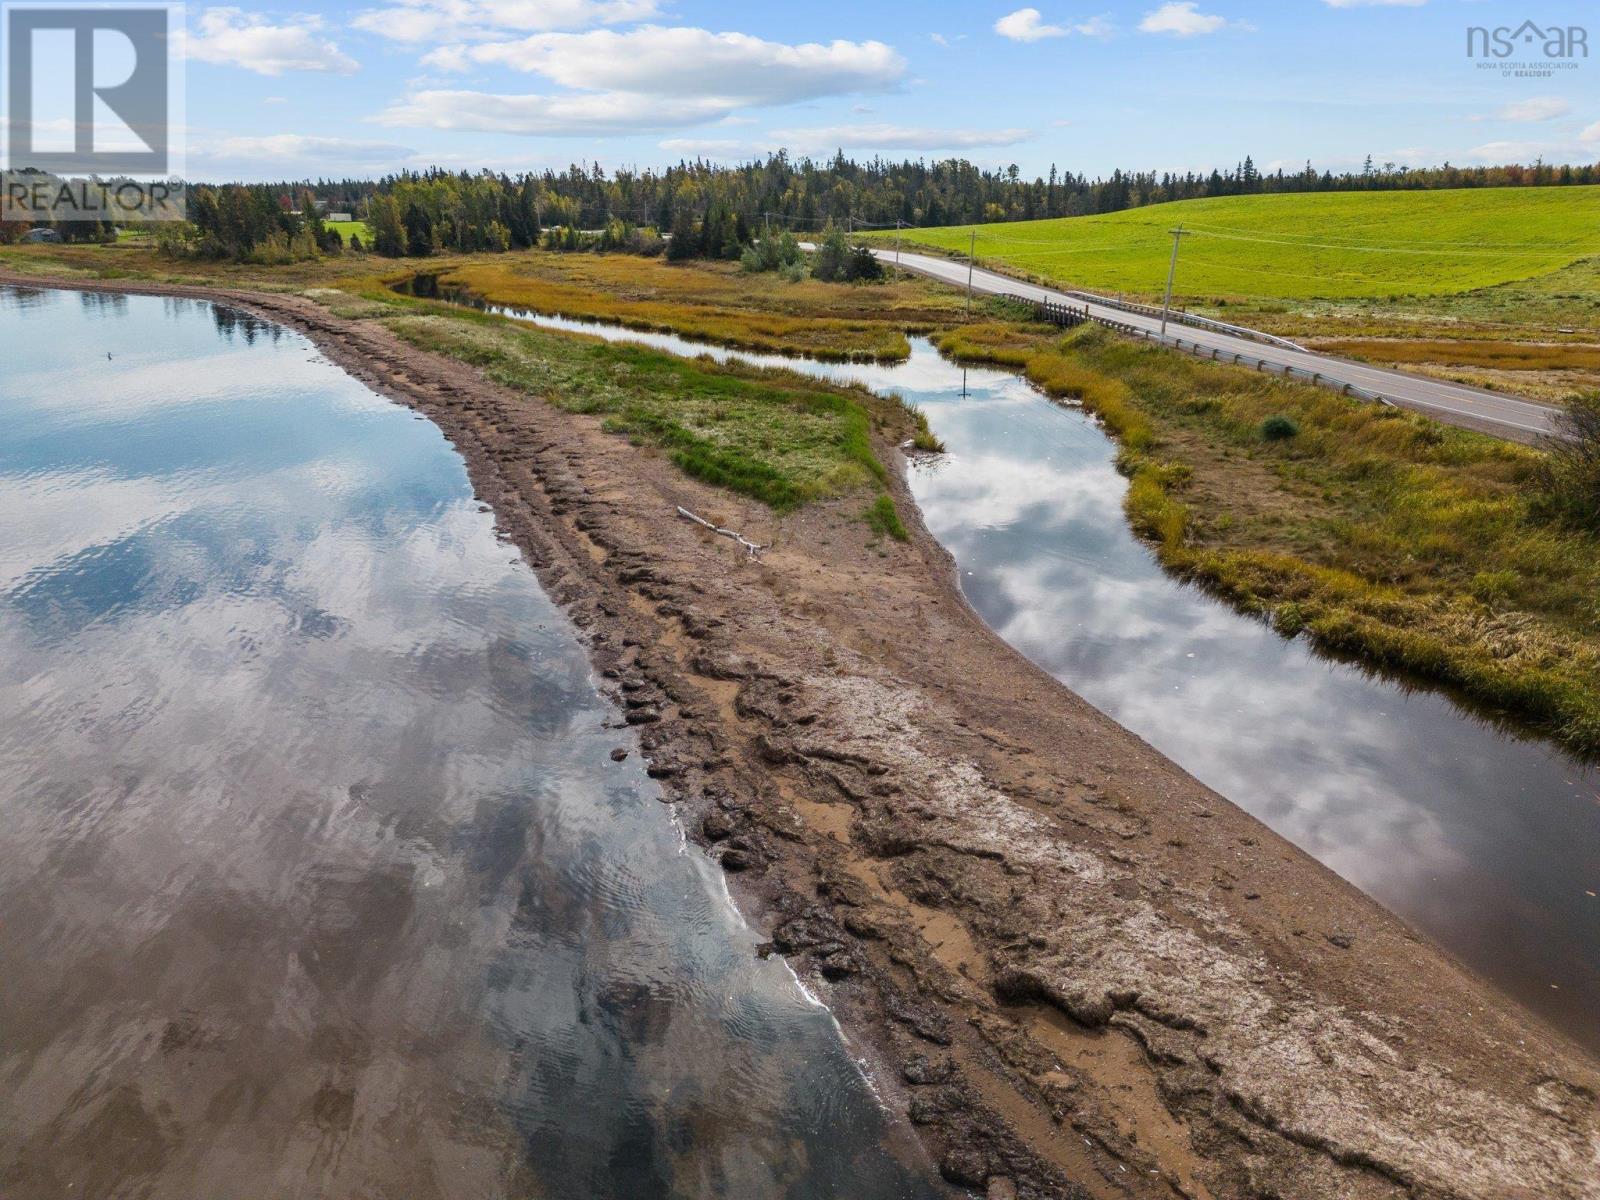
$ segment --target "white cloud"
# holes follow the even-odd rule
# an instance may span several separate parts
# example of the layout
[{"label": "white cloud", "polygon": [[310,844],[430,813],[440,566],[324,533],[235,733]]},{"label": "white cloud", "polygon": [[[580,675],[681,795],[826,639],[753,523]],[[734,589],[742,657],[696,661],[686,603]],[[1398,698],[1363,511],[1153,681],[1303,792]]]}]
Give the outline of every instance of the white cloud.
[{"label": "white cloud", "polygon": [[1508,104],[1497,111],[1495,115],[1499,120],[1519,122],[1534,122],[1550,120],[1568,115],[1572,110],[1571,104],[1563,98],[1549,96],[1528,98]]},{"label": "white cloud", "polygon": [[1359,7],[1389,6],[1394,7],[1419,7],[1427,3],[1427,0],[1323,0],[1330,8],[1345,9]]},{"label": "white cloud", "polygon": [[1017,10],[997,20],[993,30],[1002,36],[1015,41],[1030,42],[1047,38],[1066,36],[1068,30],[1064,27],[1042,23],[1042,16],[1038,9],[1029,7]]},{"label": "white cloud", "polygon": [[1578,136],[1580,141],[1586,144],[1600,143],[1600,122],[1596,122],[1583,129]]},{"label": "white cloud", "polygon": [[316,71],[348,74],[358,70],[358,63],[341,52],[335,42],[320,36],[323,26],[321,18],[313,15],[293,17],[288,24],[271,24],[265,18],[228,7],[204,10],[195,30],[181,40],[187,58],[214,64],[234,66],[272,77],[288,71]]},{"label": "white cloud", "polygon": [[373,119],[384,125],[537,135],[608,134],[661,131],[727,119],[743,108],[781,106],[829,97],[888,90],[904,78],[906,63],[892,48],[880,42],[776,43],[739,33],[713,33],[704,29],[645,26],[622,33],[600,29],[582,34],[539,34],[518,40],[443,47],[423,59],[434,68],[497,65],[541,75],[568,90],[551,94],[499,94],[449,89],[418,91]]},{"label": "white cloud", "polygon": [[1467,151],[1467,157],[1481,161],[1495,163],[1530,162],[1546,153],[1551,148],[1541,143],[1500,140],[1489,142],[1472,148]]},{"label": "white cloud", "polygon": [[993,26],[995,33],[1015,41],[1029,42],[1075,34],[1094,37],[1107,37],[1114,31],[1108,19],[1098,16],[1064,25],[1045,24],[1039,10],[1030,7],[1017,10],[997,20]]},{"label": "white cloud", "polygon": [[484,40],[510,32],[541,32],[577,29],[647,20],[659,14],[659,0],[401,0],[391,7],[362,11],[352,22],[355,27],[406,43]]},{"label": "white cloud", "polygon": [[439,71],[454,73],[471,71],[472,63],[468,55],[468,46],[457,43],[438,47],[421,57],[422,64]]},{"label": "white cloud", "polygon": [[466,48],[463,54],[474,63],[499,65],[544,76],[568,88],[705,99],[722,98],[729,106],[782,104],[837,95],[886,90],[904,78],[906,61],[887,44],[875,41],[792,44],[772,42],[741,33],[713,33],[705,29],[644,26],[622,33],[602,29],[581,34],[542,34],[515,41],[490,43]]},{"label": "white cloud", "polygon": [[1033,131],[1025,129],[978,130],[911,127],[883,124],[863,124],[805,128],[771,130],[762,141],[691,137],[667,138],[658,145],[672,154],[730,161],[761,158],[782,148],[798,155],[826,155],[839,148],[878,150],[953,150],[1006,146],[1033,138]]},{"label": "white cloud", "polygon": [[770,136],[772,142],[797,150],[829,150],[841,147],[905,150],[965,149],[1014,145],[1034,137],[1033,130],[1018,128],[989,130],[910,127],[879,123],[810,128],[774,130]]},{"label": "white cloud", "polygon": [[338,162],[395,162],[411,158],[415,152],[409,148],[389,143],[337,137],[291,134],[260,136],[233,136],[197,150],[195,155],[204,160],[288,162],[323,161]]},{"label": "white cloud", "polygon": [[1157,34],[1169,34],[1184,38],[1211,33],[1223,28],[1228,23],[1224,17],[1199,12],[1197,0],[1174,0],[1145,15],[1138,28],[1143,32]]},{"label": "white cloud", "polygon": [[769,148],[761,143],[724,139],[673,138],[659,142],[660,149],[688,158],[704,158],[729,161],[754,159],[764,156]]},{"label": "white cloud", "polygon": [[577,95],[495,94],[473,91],[428,90],[414,93],[370,119],[383,126],[544,136],[629,134],[683,128],[714,121],[727,115],[728,103],[720,98],[670,98],[632,93],[581,94]]}]

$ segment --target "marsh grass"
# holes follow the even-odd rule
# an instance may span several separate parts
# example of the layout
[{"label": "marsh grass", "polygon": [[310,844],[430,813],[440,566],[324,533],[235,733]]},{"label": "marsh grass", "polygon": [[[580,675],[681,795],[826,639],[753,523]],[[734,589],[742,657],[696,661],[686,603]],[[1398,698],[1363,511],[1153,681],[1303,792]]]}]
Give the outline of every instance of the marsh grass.
[{"label": "marsh grass", "polygon": [[674,356],[642,347],[532,328],[474,312],[398,298],[395,307],[403,313],[384,322],[409,344],[471,364],[502,385],[540,397],[567,411],[600,416],[607,430],[664,451],[688,476],[761,500],[781,514],[811,501],[885,486],[888,474],[872,450],[873,421],[908,420],[903,411],[852,389],[831,387],[780,371],[766,371]]},{"label": "marsh grass", "polygon": [[752,275],[731,264],[676,264],[628,256],[558,255],[533,254],[470,262],[443,271],[442,280],[463,287],[492,302],[547,313],[603,321],[645,331],[672,332],[725,346],[765,352],[802,354],[837,361],[862,358],[898,362],[910,355],[906,332],[923,332],[954,319],[954,301],[913,282],[869,288],[813,281],[791,282],[772,274]]},{"label": "marsh grass", "polygon": [[912,403],[905,401],[903,397],[896,397],[913,420],[912,444],[917,450],[927,453],[944,453],[946,449],[945,444],[933,432],[926,412]]},{"label": "marsh grass", "polygon": [[[986,325],[960,329],[939,340],[956,357],[1021,367],[1050,394],[1078,401],[1123,441],[1118,464],[1130,480],[1125,503],[1130,521],[1168,568],[1326,649],[1451,685],[1479,702],[1533,720],[1579,753],[1600,753],[1600,537],[1541,515],[1539,482],[1544,453],[1439,425],[1419,416],[1163,351],[1086,326],[1063,337],[1039,329]],[[1300,430],[1294,438],[1266,442],[1262,426],[1280,416]]]},{"label": "marsh grass", "polygon": [[864,515],[865,520],[874,533],[904,542],[909,540],[909,534],[900,517],[892,498],[887,493],[877,497],[867,509]]}]

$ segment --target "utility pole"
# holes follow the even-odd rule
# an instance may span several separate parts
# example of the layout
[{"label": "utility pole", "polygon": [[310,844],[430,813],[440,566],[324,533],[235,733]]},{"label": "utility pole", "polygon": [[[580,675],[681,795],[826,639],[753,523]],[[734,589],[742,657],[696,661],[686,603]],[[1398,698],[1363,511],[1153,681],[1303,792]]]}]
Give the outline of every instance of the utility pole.
[{"label": "utility pole", "polygon": [[968,277],[966,306],[967,316],[971,314],[976,233],[974,229],[970,235],[969,254],[969,273]]},{"label": "utility pole", "polygon": [[1185,232],[1181,225],[1170,231],[1174,238],[1166,286],[1161,325],[1161,335],[1165,338],[1167,326],[1180,242]]}]

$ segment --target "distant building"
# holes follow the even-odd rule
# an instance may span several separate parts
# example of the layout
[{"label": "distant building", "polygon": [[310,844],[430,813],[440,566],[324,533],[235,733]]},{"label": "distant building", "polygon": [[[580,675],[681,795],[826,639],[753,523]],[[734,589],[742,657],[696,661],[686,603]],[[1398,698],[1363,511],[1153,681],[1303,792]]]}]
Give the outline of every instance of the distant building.
[{"label": "distant building", "polygon": [[353,220],[352,214],[345,212],[327,212],[324,217],[324,221],[337,223],[342,222],[348,223]]},{"label": "distant building", "polygon": [[44,243],[61,243],[63,239],[59,232],[53,229],[45,228],[34,228],[24,234],[21,240],[25,243],[39,244]]}]

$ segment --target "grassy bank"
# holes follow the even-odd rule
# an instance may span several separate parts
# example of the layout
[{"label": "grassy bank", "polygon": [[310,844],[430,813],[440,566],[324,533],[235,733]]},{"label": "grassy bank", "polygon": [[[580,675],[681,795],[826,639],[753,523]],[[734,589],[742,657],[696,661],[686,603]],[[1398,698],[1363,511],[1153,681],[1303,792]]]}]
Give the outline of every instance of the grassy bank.
[{"label": "grassy bank", "polygon": [[782,514],[816,499],[877,491],[874,505],[894,505],[883,489],[888,473],[873,452],[871,434],[875,420],[890,437],[907,435],[916,425],[910,413],[862,392],[820,384],[789,374],[691,360],[640,347],[521,326],[495,318],[423,305],[401,315],[380,318],[400,337],[418,347],[471,364],[502,385],[537,396],[567,411],[602,416],[608,430],[666,452],[690,477],[755,498]]},{"label": "grassy bank", "polygon": [[[1486,705],[1535,722],[1575,751],[1600,753],[1600,539],[1566,529],[1540,515],[1535,484],[1540,452],[1438,425],[1422,417],[1128,342],[1091,326],[1064,337],[1038,328],[988,324],[956,330],[938,339],[956,357],[1019,367],[1044,390],[1095,411],[1122,441],[1121,465],[1130,478],[1127,515],[1168,568],[1326,649],[1451,685]],[[1263,429],[1276,416],[1278,436]]]}]

